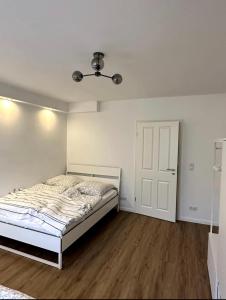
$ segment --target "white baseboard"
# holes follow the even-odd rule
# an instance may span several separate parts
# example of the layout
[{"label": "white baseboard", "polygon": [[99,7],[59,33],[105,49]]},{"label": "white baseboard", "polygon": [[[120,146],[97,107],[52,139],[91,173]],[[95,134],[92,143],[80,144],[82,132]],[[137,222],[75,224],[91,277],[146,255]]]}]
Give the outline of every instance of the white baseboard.
[{"label": "white baseboard", "polygon": [[120,210],[123,211],[128,212],[137,213],[136,208],[135,208],[121,207],[120,205]]},{"label": "white baseboard", "polygon": [[210,225],[211,223],[211,221],[206,219],[197,219],[189,217],[185,217],[181,216],[183,217],[178,217],[177,221],[178,219],[178,221],[182,221],[194,223],[206,225]]},{"label": "white baseboard", "polygon": [[[185,217],[181,216],[183,217],[178,217],[177,220],[180,221],[195,223],[199,224],[210,225],[211,221],[206,219],[197,219],[189,217]],[[120,207],[121,212],[122,211],[134,213],[137,213],[136,208],[128,207]]]}]

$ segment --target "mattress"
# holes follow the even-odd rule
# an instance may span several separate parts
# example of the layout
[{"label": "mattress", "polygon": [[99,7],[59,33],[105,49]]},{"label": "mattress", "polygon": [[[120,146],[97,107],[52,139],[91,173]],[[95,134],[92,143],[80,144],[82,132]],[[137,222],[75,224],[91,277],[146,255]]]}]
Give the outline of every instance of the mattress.
[{"label": "mattress", "polygon": [[[60,231],[53,228],[51,228],[48,230],[40,225],[35,223],[35,222],[27,220],[13,220],[6,217],[1,217],[0,223],[1,222],[2,222],[14,225],[20,227],[40,232],[54,236],[59,236],[60,238],[59,232]],[[82,218],[72,223],[68,226],[66,232],[65,230],[64,235],[69,231],[73,229],[76,226],[87,218],[96,211],[102,207],[111,200],[117,195],[117,191],[113,189],[103,195],[98,202],[91,211]]]}]

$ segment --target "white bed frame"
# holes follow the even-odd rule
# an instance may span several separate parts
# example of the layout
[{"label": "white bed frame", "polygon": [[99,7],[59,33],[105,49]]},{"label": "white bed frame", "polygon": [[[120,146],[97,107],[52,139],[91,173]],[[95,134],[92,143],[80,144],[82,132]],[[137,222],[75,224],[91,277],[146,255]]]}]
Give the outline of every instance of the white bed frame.
[{"label": "white bed frame", "polygon": [[[38,247],[47,250],[54,252],[58,254],[58,262],[56,263],[22,252],[6,246],[0,245],[0,249],[2,249],[37,261],[57,268],[62,270],[62,256],[64,251],[69,247],[102,218],[111,210],[116,207],[119,212],[119,198],[118,195],[92,214],[87,217],[86,219],[76,226],[62,237],[58,237],[44,233],[1,222],[0,223],[0,236],[6,237],[18,241]],[[119,195],[120,187],[120,182],[121,170],[120,168],[100,166],[87,165],[69,164],[67,170],[67,174],[75,174],[84,180],[103,181],[101,182],[112,183],[117,189]]]}]

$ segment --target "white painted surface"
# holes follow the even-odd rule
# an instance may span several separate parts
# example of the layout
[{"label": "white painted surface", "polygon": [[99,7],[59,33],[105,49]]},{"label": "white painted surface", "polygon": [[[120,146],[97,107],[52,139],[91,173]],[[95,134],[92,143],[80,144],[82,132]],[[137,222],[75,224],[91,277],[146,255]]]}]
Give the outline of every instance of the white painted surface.
[{"label": "white painted surface", "polygon": [[219,238],[218,234],[210,233],[209,232],[208,249],[208,257],[207,262],[209,275],[211,290],[213,300],[214,299],[218,299],[217,294],[218,296],[218,279],[217,268],[218,260],[217,262],[218,256],[218,246]]},{"label": "white painted surface", "polygon": [[219,222],[218,249],[217,266],[217,270],[219,282],[219,290],[221,299],[225,299],[226,297],[226,141],[223,142],[222,159],[222,171],[221,178],[220,199],[220,207]]},{"label": "white painted surface", "polygon": [[97,101],[90,101],[86,102],[73,102],[69,104],[69,112],[71,113],[75,113],[92,112],[98,112],[99,106]]},{"label": "white painted surface", "polygon": [[68,111],[69,104],[62,101],[58,98],[54,98],[44,95],[33,92],[28,90],[29,89],[24,89],[17,86],[15,86],[11,84],[0,82],[0,96],[14,99],[24,101],[29,103],[60,110],[67,111]]},{"label": "white painted surface", "polygon": [[[214,226],[219,226],[219,215],[220,195],[221,180],[222,162],[222,155],[223,141],[218,141],[214,143],[214,147],[215,151],[214,150],[213,169],[213,178],[212,189],[211,218],[211,225]],[[212,226],[211,229],[212,231]]]},{"label": "white painted surface", "polygon": [[83,180],[90,181],[99,181],[111,184],[113,184],[116,189],[117,189],[118,193],[120,193],[121,173],[121,168],[105,166],[85,165],[78,164],[68,163],[67,168],[67,172],[70,173],[76,174],[77,176]]},{"label": "white painted surface", "polygon": [[120,175],[121,171],[120,168],[107,166],[86,165],[77,164],[73,164],[69,163],[67,167],[67,171],[69,172],[87,174],[93,176],[97,175],[100,176],[108,177],[110,176],[114,177],[118,177],[120,182]]},{"label": "white painted surface", "polygon": [[[37,1],[25,0],[0,0],[0,7],[1,49],[0,54],[0,80],[8,81],[20,86],[70,101],[109,100],[156,97],[161,96],[190,95],[226,92],[226,41],[225,37],[226,19],[226,0],[116,0],[112,1],[100,0],[41,0]],[[90,61],[93,52],[98,50],[104,51],[106,55],[104,73],[110,75],[117,72],[121,73],[124,79],[122,85],[116,87],[108,78],[86,78],[80,83],[73,82],[71,76],[73,71],[77,69],[85,73],[91,73]]]},{"label": "white painted surface", "polygon": [[28,244],[55,252],[60,252],[61,250],[61,238],[33,230],[13,225],[0,222],[0,232],[1,236],[2,236]]},{"label": "white painted surface", "polygon": [[[214,152],[213,141],[222,136],[226,136],[226,120],[225,116],[226,108],[226,94],[218,95],[162,98],[142,100],[105,102],[101,104],[101,113],[95,113],[68,115],[68,162],[84,164],[107,165],[120,166],[122,169],[122,181],[121,196],[125,199],[120,201],[122,207],[130,210],[134,210],[135,158],[135,129],[137,120],[181,120],[180,141],[180,151],[179,158],[180,166],[178,172],[179,187],[178,194],[178,217],[187,221],[207,223],[210,221],[210,207],[212,191],[212,168]],[[188,170],[191,162],[196,166],[193,171]],[[191,211],[188,206],[198,206],[197,211]]]},{"label": "white painted surface", "polygon": [[10,102],[8,103],[0,100],[0,179],[0,196],[6,194],[16,188],[30,186],[41,181],[65,171],[66,167],[66,132],[67,128],[66,115],[62,113],[59,113],[23,104]]},{"label": "white painted surface", "polygon": [[179,123],[178,121],[170,122],[137,122],[136,135],[136,192],[136,208],[139,213],[153,217],[175,222],[176,220],[176,207],[177,185],[178,146]]}]

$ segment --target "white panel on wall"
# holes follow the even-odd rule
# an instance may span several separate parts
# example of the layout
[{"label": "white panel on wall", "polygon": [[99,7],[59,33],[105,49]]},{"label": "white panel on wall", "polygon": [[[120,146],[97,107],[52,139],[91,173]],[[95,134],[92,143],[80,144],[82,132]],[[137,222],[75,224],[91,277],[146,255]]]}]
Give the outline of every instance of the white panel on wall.
[{"label": "white panel on wall", "polygon": [[170,144],[170,128],[168,127],[163,127],[159,129],[159,170],[162,171],[163,171],[169,168],[169,164],[170,154],[166,149],[170,149],[169,142]]},{"label": "white panel on wall", "polygon": [[150,171],[153,167],[153,128],[144,128],[143,132],[144,140],[143,138],[144,145],[143,150],[144,148],[143,155],[143,168],[146,169],[150,169]]},{"label": "white panel on wall", "polygon": [[152,180],[143,178],[142,181],[142,205],[148,207],[152,207]]},{"label": "white panel on wall", "polygon": [[99,105],[98,101],[86,101],[88,102],[82,101],[84,102],[73,102],[69,104],[69,112],[72,113],[81,113],[94,112],[98,112],[99,110]]},{"label": "white panel on wall", "polygon": [[159,181],[158,184],[157,201],[157,208],[159,209],[168,211],[168,207],[169,191],[169,183],[167,182]]},{"label": "white panel on wall", "polygon": [[[177,163],[179,162],[175,161],[175,157],[174,156],[170,156],[169,167],[170,168],[174,167],[173,166],[177,165]],[[174,143],[171,143],[170,146],[170,152],[173,153],[177,150],[173,147],[176,147]],[[172,129],[171,127],[171,133],[170,131],[171,136],[174,136],[176,129],[174,126]]]}]

